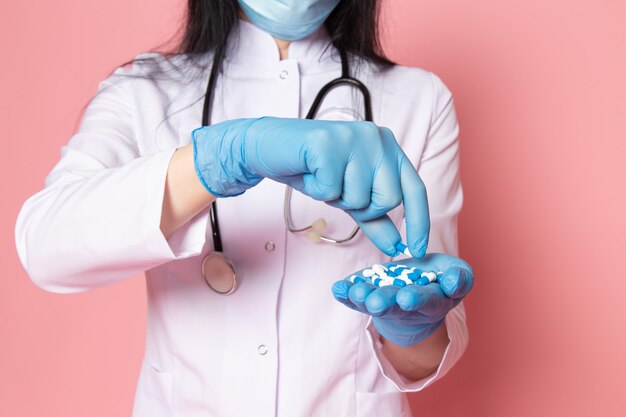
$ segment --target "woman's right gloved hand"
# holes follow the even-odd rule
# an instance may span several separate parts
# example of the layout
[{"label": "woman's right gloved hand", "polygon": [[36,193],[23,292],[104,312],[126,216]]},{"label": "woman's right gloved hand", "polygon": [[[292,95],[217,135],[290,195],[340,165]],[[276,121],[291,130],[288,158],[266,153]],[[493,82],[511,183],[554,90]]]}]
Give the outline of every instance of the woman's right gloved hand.
[{"label": "woman's right gloved hand", "polygon": [[421,258],[426,252],[430,224],[426,192],[423,182],[388,128],[380,127],[371,122],[355,122],[263,117],[256,119],[236,119],[198,128],[192,132],[192,138],[196,173],[208,191],[219,198],[239,195],[266,178],[283,183],[317,200],[324,201],[349,213],[372,242],[388,256],[398,256],[396,248],[402,237],[386,213],[403,202],[407,227],[407,243],[413,257]]}]

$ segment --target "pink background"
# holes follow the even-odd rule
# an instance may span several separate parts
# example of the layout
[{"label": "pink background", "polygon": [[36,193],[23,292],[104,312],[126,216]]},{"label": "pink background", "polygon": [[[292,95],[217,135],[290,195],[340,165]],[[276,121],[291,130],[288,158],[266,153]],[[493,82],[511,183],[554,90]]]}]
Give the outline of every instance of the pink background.
[{"label": "pink background", "polygon": [[[626,3],[619,0],[419,0],[388,0],[385,7],[386,47],[391,57],[401,63],[422,67],[438,74],[454,93],[461,127],[462,171],[466,199],[460,227],[462,255],[476,268],[477,285],[467,302],[471,339],[466,355],[448,377],[411,399],[416,416],[626,416],[626,315],[621,303],[626,286],[623,264],[625,243],[626,121]],[[41,291],[29,281],[16,256],[13,237],[14,220],[23,201],[43,186],[43,180],[76,127],[82,107],[94,93],[97,85],[115,65],[168,39],[175,32],[184,0],[49,0],[0,2],[0,34],[3,55],[0,70],[0,113],[2,120],[1,188],[5,197],[0,208],[0,258],[3,271],[0,288],[0,416],[129,416],[143,348],[146,300],[141,276],[103,289],[76,295],[57,295]]]}]

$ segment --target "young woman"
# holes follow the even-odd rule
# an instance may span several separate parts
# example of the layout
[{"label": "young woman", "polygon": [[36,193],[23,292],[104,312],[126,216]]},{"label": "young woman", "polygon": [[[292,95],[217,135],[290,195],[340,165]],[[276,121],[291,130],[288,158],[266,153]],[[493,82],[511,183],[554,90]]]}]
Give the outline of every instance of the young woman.
[{"label": "young woman", "polygon": [[[26,201],[17,220],[16,236],[19,255],[33,282],[46,290],[62,293],[86,291],[145,271],[149,305],[146,349],[136,393],[134,416],[410,416],[404,392],[420,390],[442,376],[455,364],[468,342],[462,300],[474,283],[471,268],[457,257],[456,220],[463,200],[459,177],[458,128],[450,92],[438,77],[424,70],[395,65],[383,56],[377,39],[378,4],[376,0],[259,1],[249,0],[189,0],[186,30],[182,44],[172,53],[144,53],[106,78],[85,111],[80,128],[62,150],[62,157],[47,178],[45,188]],[[371,265],[404,259],[400,263],[424,271],[441,272],[435,282],[401,287],[340,279]],[[296,190],[285,199],[285,185]]]}]

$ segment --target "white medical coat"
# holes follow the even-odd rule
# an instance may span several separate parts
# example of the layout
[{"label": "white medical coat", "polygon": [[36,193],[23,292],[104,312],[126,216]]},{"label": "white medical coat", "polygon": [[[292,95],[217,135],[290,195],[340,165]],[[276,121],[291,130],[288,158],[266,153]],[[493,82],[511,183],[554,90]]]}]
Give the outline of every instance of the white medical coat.
[{"label": "white medical coat", "polygon": [[[202,105],[208,70],[194,78],[159,55],[146,53],[167,73],[154,80],[126,76],[149,73],[153,67],[146,63],[118,69],[105,79],[84,113],[80,127],[61,153],[61,158],[46,179],[45,188],[25,201],[17,221],[16,240],[19,257],[35,285],[58,294],[80,292],[112,283],[145,271],[148,296],[146,348],[136,392],[133,417],[268,416],[411,416],[403,391],[419,391],[445,374],[461,356],[468,339],[462,303],[447,315],[446,324],[450,341],[441,364],[433,374],[419,381],[408,381],[398,374],[382,354],[380,339],[368,316],[351,310],[332,299],[331,283],[371,264],[389,260],[361,232],[353,242],[339,247],[312,243],[303,235],[287,233],[283,217],[284,186],[266,179],[239,197],[219,199],[217,204],[225,254],[235,263],[240,286],[232,296],[219,295],[208,288],[201,273],[202,257],[212,250],[207,208],[167,240],[159,229],[166,172],[174,149],[190,142],[190,132],[201,124]],[[429,251],[457,254],[457,216],[463,202],[459,170],[458,128],[451,93],[437,76],[422,69],[396,66],[382,73],[364,63],[356,73],[372,93],[374,122],[390,127],[427,187],[432,224]],[[232,37],[224,72],[217,83],[212,122],[245,117],[304,117],[317,91],[328,81],[340,75],[340,62],[325,29],[289,45],[289,58],[281,61],[273,38],[246,21],[237,22],[238,37]],[[295,192],[291,208],[297,225],[308,224],[321,216],[327,218],[330,235],[343,236],[355,225],[346,214]],[[318,116],[328,119],[354,119],[353,109],[362,114],[357,91],[342,87],[329,94]],[[402,207],[390,212],[398,227],[403,227]]]}]

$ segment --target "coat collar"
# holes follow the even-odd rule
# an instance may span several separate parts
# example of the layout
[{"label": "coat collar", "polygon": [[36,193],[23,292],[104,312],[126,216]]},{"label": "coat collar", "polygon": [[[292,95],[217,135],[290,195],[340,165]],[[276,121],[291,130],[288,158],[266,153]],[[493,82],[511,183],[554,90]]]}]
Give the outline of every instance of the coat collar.
[{"label": "coat collar", "polygon": [[251,23],[239,18],[229,41],[229,46],[226,59],[230,63],[247,66],[248,70],[252,68],[274,70],[281,62],[290,61],[296,61],[302,73],[310,73],[323,71],[335,68],[340,61],[336,49],[332,44],[326,28],[322,25],[316,32],[305,38],[291,42],[288,48],[288,59],[281,61],[278,48],[273,37]]}]

